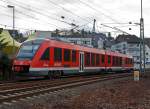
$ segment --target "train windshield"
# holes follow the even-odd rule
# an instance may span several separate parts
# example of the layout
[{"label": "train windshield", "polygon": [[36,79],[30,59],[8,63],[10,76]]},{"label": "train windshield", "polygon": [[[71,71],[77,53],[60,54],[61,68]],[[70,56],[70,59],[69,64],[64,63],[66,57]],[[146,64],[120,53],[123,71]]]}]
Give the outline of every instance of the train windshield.
[{"label": "train windshield", "polygon": [[35,41],[30,41],[26,42],[21,45],[20,49],[16,58],[20,60],[32,60],[32,59],[34,56],[40,45],[40,41],[35,40],[37,41],[33,40]]}]

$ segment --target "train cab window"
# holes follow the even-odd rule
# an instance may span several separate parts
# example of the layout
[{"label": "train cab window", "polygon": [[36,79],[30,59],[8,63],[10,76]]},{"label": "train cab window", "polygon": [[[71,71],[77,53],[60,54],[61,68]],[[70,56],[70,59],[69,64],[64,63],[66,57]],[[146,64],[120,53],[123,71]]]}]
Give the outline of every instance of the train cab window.
[{"label": "train cab window", "polygon": [[95,54],[92,53],[91,56],[91,62],[92,66],[95,66]]},{"label": "train cab window", "polygon": [[100,63],[100,55],[98,54],[96,54],[96,65],[99,65]]},{"label": "train cab window", "polygon": [[101,60],[104,65],[105,62],[105,55],[102,55],[102,56]]},{"label": "train cab window", "polygon": [[62,61],[62,49],[60,48],[54,48],[54,61]]},{"label": "train cab window", "polygon": [[50,48],[47,48],[44,52],[41,57],[41,60],[49,60],[50,58]]},{"label": "train cab window", "polygon": [[112,63],[111,62],[111,57],[112,56],[108,55],[108,64]]},{"label": "train cab window", "polygon": [[71,55],[70,56],[71,52],[69,49],[64,49],[64,61],[70,61],[70,57]]},{"label": "train cab window", "polygon": [[76,51],[74,50],[72,50],[72,62],[76,62]]},{"label": "train cab window", "polygon": [[88,66],[90,65],[90,53],[85,53],[85,65]]}]

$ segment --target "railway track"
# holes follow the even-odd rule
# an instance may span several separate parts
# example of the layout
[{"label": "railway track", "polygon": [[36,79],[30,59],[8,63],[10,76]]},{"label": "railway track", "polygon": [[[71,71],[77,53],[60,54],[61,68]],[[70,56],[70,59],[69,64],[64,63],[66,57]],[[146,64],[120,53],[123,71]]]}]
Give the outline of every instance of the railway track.
[{"label": "railway track", "polygon": [[[97,76],[85,78],[77,78],[71,79],[69,78],[65,80],[61,80],[47,81],[38,82],[38,85],[36,84],[25,85],[25,84],[18,85],[18,86],[14,84],[10,84],[10,86],[9,87],[0,89],[0,104],[2,104],[4,102],[11,102],[13,100],[18,100],[22,98],[31,97],[35,95],[43,94],[46,93],[60,90],[64,89],[71,88],[75,87],[89,84],[97,82],[109,80],[113,79],[122,78],[126,77],[131,76],[131,73],[125,73],[121,74],[116,74],[104,76]],[[25,86],[23,86],[21,87],[21,85],[23,85]],[[17,86],[17,89],[16,87]],[[12,88],[13,87],[15,88]]]}]

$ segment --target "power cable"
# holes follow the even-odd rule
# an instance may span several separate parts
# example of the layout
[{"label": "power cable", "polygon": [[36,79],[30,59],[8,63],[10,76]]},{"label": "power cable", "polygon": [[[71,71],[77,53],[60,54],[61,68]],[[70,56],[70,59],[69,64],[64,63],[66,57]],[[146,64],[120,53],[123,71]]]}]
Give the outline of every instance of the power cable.
[{"label": "power cable", "polygon": [[85,21],[85,19],[88,23],[89,21],[87,19],[83,18],[80,16],[67,9],[62,6],[61,6],[54,2],[50,0],[48,0],[51,4],[56,5],[56,6],[61,8],[65,11],[72,14],[73,15],[74,15]]},{"label": "power cable", "polygon": [[[55,20],[66,24],[69,24],[70,25],[70,23],[54,18],[41,12],[32,9],[29,9],[20,5],[16,4],[18,6],[27,10],[32,11],[38,13],[39,15],[42,15],[47,17],[53,20]],[[21,12],[20,10],[20,13],[22,13],[24,15],[24,13]],[[3,2],[7,2],[2,0]],[[39,19],[35,19],[35,20],[39,20]],[[55,25],[57,28],[58,26]],[[3,7],[4,7],[4,6]],[[5,7],[6,8],[6,7]],[[17,11],[18,12],[18,11]],[[54,25],[54,24],[53,24]]]},{"label": "power cable", "polygon": [[[21,15],[25,15],[26,16],[37,21],[42,21],[38,18],[34,18],[30,16],[29,16],[26,14],[20,11],[16,10],[15,11],[17,12],[21,14]],[[47,22],[43,21],[41,22],[46,22],[44,23],[52,25],[58,28],[60,28],[60,27],[54,24]],[[7,8],[7,7],[0,5],[1,7],[6,8]],[[60,21],[63,22],[65,21]],[[36,23],[37,23],[37,22],[36,21]]]},{"label": "power cable", "polygon": [[100,11],[95,8],[94,8],[90,5],[80,0],[77,0],[86,6],[99,13],[100,13],[107,18],[108,18],[114,22],[120,23],[119,22],[111,17],[112,16],[107,15],[104,13]]},{"label": "power cable", "polygon": [[[14,10],[17,12],[30,18],[37,20],[39,18],[36,18],[27,14],[17,10]],[[6,8],[8,8],[2,5],[0,5],[1,7]]]}]

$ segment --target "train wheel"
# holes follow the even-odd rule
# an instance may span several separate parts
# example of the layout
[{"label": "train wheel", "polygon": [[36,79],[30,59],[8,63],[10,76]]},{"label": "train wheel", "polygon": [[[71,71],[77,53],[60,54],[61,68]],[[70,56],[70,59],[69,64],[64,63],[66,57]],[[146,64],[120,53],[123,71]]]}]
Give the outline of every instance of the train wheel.
[{"label": "train wheel", "polygon": [[48,74],[48,79],[52,79],[53,77],[53,73],[54,75],[53,71],[49,71]]},{"label": "train wheel", "polygon": [[60,78],[62,76],[62,72],[59,70],[55,71],[54,72],[54,77],[56,78]]}]

